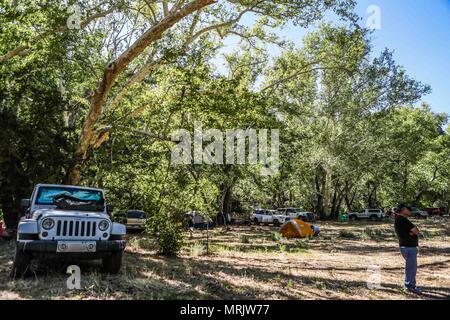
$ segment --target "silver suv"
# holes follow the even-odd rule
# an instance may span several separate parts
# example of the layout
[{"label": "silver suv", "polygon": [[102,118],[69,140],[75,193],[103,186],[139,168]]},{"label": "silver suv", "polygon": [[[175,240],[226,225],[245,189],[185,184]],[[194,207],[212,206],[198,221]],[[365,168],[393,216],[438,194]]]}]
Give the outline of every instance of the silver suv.
[{"label": "silver suv", "polygon": [[31,260],[51,256],[75,259],[102,259],[103,271],[109,273],[117,273],[121,270],[123,252],[125,247],[124,237],[126,233],[125,225],[112,222],[109,215],[113,207],[106,205],[103,189],[61,185],[38,184],[35,187],[30,199],[23,199],[21,203],[26,212],[19,222],[17,234],[17,242],[12,273],[13,277],[22,276],[27,273]]}]

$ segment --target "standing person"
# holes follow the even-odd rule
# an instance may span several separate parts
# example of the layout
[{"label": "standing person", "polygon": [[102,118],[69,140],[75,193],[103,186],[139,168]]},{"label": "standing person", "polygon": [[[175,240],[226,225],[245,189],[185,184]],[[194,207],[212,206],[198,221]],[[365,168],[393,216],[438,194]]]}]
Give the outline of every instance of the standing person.
[{"label": "standing person", "polygon": [[398,207],[397,215],[395,219],[395,231],[399,241],[400,251],[405,261],[405,291],[413,293],[420,294],[421,292],[416,286],[417,261],[418,247],[418,238],[419,230],[408,218],[411,213],[411,208],[403,204]]}]

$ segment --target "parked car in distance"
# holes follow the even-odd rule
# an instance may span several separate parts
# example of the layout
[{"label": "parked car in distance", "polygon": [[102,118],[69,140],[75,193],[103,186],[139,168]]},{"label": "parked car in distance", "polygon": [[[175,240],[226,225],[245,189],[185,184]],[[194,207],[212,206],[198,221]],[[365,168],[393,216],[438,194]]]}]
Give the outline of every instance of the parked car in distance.
[{"label": "parked car in distance", "polygon": [[445,213],[445,208],[425,208],[422,210],[427,212],[429,216],[443,216]]},{"label": "parked car in distance", "polygon": [[145,225],[147,220],[147,216],[146,212],[139,210],[128,210],[126,213],[126,223],[125,223],[127,230],[141,231],[145,230]]},{"label": "parked car in distance", "polygon": [[306,220],[304,221],[311,222],[315,222],[316,220],[316,218],[313,212],[306,211],[308,212],[300,212],[300,214],[302,214],[306,215]]},{"label": "parked car in distance", "polygon": [[311,212],[307,212],[303,211],[299,208],[294,208],[288,207],[290,208],[279,208],[277,209],[278,213],[288,217],[290,219],[299,219],[305,221],[311,221],[309,222],[315,221],[315,218],[313,213]]},{"label": "parked car in distance", "polygon": [[215,222],[205,213],[204,213],[197,211],[190,211],[185,213],[185,214],[188,219],[188,226],[189,228],[200,229],[209,229],[215,227]]},{"label": "parked car in distance", "polygon": [[381,209],[365,209],[359,212],[349,212],[348,214],[349,220],[368,219],[374,221],[383,219],[385,215]]},{"label": "parked car in distance", "polygon": [[123,253],[125,246],[125,240],[126,228],[123,224],[112,222],[110,218],[112,207],[106,204],[104,193],[102,189],[62,185],[37,184],[34,189],[30,199],[22,199],[21,205],[25,210],[25,216],[20,219],[17,231],[17,240],[11,277],[21,277],[27,273],[32,259],[38,259],[45,258],[50,256],[74,261],[84,259],[102,259],[103,271],[109,273],[118,273],[121,269]]},{"label": "parked car in distance", "polygon": [[411,207],[411,215],[412,217],[423,218],[427,218],[429,216],[427,212],[416,207]]},{"label": "parked car in distance", "polygon": [[252,215],[251,215],[250,219],[253,223],[258,224],[262,223],[263,224],[272,224],[275,226],[279,226],[284,223],[289,218],[285,215],[281,214],[276,210],[262,209],[256,209]]},{"label": "parked car in distance", "polygon": [[[314,213],[306,211],[295,211],[297,212],[292,212],[288,214],[289,219],[299,219],[306,222],[313,222],[316,220],[315,217]],[[300,209],[295,209],[298,210]]]}]

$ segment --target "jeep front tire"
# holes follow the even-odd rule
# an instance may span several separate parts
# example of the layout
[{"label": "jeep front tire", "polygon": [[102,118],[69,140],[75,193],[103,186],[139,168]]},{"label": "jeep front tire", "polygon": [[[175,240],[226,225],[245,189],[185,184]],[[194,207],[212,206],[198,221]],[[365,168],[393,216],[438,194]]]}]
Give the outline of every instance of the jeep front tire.
[{"label": "jeep front tire", "polygon": [[108,256],[103,258],[102,261],[103,266],[102,271],[105,273],[113,274],[117,274],[120,270],[122,265],[123,255],[123,251],[121,250],[119,251],[115,251]]},{"label": "jeep front tire", "polygon": [[11,274],[11,278],[16,279],[16,278],[20,278],[25,277],[30,266],[31,258],[29,254],[22,251],[16,248],[14,256],[14,260],[12,269]]}]

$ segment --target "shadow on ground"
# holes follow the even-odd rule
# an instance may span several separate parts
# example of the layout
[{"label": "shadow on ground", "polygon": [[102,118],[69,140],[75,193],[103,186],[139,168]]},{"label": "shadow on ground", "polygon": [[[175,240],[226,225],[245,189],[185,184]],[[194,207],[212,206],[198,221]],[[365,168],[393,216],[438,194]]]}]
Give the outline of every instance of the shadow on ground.
[{"label": "shadow on ground", "polygon": [[[127,249],[121,274],[114,276],[100,274],[100,262],[84,262],[79,264],[82,271],[81,290],[68,290],[66,284],[68,275],[65,273],[68,263],[53,261],[39,264],[30,278],[13,281],[8,278],[12,263],[13,242],[0,242],[0,299],[356,299],[394,299],[416,298],[435,299],[450,299],[450,288],[439,283],[435,286],[427,285],[423,287],[424,294],[419,297],[406,295],[402,292],[401,279],[390,278],[383,282],[380,289],[372,291],[367,289],[367,284],[363,277],[366,268],[351,262],[345,265],[321,261],[316,263],[312,257],[326,257],[330,251],[334,251],[334,257],[342,255],[351,260],[347,255],[361,256],[381,254],[390,255],[399,250],[394,243],[361,243],[361,241],[341,239],[333,243],[326,239],[309,240],[303,254],[296,254],[280,251],[280,244],[268,235],[273,229],[246,229],[225,233],[218,231],[213,236],[213,243],[217,245],[242,246],[250,249],[225,252],[215,252],[210,255],[191,256],[186,253],[177,258],[167,258],[156,255],[153,250],[142,250],[133,247]],[[443,273],[449,268],[450,259],[435,261],[428,261],[422,264],[420,268]],[[425,257],[439,256],[446,259],[450,253],[448,247],[424,246],[421,251]],[[388,265],[382,270],[400,275],[399,267],[395,265]],[[240,244],[238,237],[243,234],[248,234],[251,244]],[[138,240],[146,235],[132,235]],[[287,248],[297,246],[293,243],[288,243]],[[265,247],[266,253],[258,251]],[[290,259],[295,259],[294,267]],[[252,250],[259,252],[252,254]]]}]

